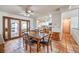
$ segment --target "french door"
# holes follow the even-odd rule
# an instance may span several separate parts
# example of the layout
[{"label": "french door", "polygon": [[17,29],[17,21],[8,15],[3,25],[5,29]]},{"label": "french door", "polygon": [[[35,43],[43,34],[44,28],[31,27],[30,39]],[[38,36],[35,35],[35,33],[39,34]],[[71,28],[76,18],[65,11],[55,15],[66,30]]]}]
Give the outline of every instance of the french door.
[{"label": "french door", "polygon": [[9,40],[21,37],[24,32],[26,32],[30,31],[30,21],[28,20],[24,20],[10,17],[3,16],[3,36],[5,40]]},{"label": "french door", "polygon": [[30,31],[30,21],[26,20],[28,21],[22,20],[21,23],[21,33],[28,32]]}]

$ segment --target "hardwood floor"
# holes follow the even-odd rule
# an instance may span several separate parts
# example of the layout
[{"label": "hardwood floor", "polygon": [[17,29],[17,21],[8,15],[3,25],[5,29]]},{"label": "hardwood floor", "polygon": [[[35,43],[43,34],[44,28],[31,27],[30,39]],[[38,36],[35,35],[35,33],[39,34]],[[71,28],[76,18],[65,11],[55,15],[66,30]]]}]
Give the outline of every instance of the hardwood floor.
[{"label": "hardwood floor", "polygon": [[67,35],[62,35],[64,36],[62,41],[66,42],[63,44],[66,45],[67,51],[67,52],[72,53],[79,53],[79,45],[77,44],[72,36],[73,35],[65,34]]},{"label": "hardwood floor", "polygon": [[[52,52],[50,51],[48,52],[53,53],[78,53],[79,51],[79,47],[75,42],[71,36],[67,36],[69,37],[62,37],[64,38],[60,41],[58,41],[52,40],[52,47],[53,51]],[[26,48],[25,44],[23,44],[23,39],[21,38],[18,39],[16,39],[8,41],[4,44],[4,52],[7,53],[29,53],[29,48],[27,51]],[[47,52],[46,47],[44,49],[42,46],[39,52],[40,53],[46,53]],[[33,45],[32,49],[32,53],[37,53],[36,46],[37,45]]]},{"label": "hardwood floor", "polygon": [[4,51],[4,44],[0,44],[0,53],[3,53]]}]

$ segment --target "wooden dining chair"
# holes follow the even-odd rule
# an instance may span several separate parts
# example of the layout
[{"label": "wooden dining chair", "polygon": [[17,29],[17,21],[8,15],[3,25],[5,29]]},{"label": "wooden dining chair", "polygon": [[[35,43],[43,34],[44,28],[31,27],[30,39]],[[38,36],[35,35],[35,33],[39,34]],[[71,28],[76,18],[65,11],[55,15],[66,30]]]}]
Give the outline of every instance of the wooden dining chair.
[{"label": "wooden dining chair", "polygon": [[45,39],[44,37],[42,41],[40,41],[40,45],[44,47],[47,46],[47,54],[49,51],[49,45],[51,49],[51,53],[52,51],[52,42],[50,36],[51,38],[51,34],[49,34]]},{"label": "wooden dining chair", "polygon": [[32,46],[33,44],[37,44],[37,41],[28,35],[28,33],[24,33],[24,38],[23,36],[24,43],[26,44],[26,48],[27,50],[29,45],[30,48],[30,54],[32,51]]},{"label": "wooden dining chair", "polygon": [[43,29],[44,34],[45,33],[49,33],[49,30],[47,29]]}]

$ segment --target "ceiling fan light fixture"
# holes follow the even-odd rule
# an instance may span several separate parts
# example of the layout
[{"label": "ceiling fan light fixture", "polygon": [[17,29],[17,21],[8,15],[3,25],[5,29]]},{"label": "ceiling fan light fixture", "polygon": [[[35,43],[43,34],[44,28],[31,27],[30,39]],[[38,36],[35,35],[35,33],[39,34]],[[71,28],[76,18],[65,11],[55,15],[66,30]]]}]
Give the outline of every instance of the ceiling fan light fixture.
[{"label": "ceiling fan light fixture", "polygon": [[31,13],[31,10],[28,10],[28,13]]}]

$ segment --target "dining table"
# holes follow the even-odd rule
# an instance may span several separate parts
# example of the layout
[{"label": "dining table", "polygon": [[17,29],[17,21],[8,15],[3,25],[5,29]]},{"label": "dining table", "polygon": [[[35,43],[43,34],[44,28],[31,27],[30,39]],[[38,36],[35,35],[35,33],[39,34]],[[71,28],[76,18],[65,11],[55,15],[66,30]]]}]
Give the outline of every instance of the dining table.
[{"label": "dining table", "polygon": [[43,39],[49,35],[46,33],[40,33],[42,32],[34,33],[34,34],[30,32],[29,33],[28,35],[36,40],[37,40],[37,52],[39,52],[39,45],[41,40],[45,40]]}]

